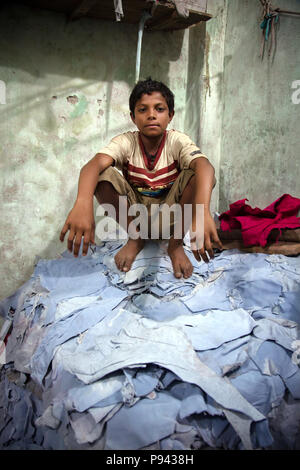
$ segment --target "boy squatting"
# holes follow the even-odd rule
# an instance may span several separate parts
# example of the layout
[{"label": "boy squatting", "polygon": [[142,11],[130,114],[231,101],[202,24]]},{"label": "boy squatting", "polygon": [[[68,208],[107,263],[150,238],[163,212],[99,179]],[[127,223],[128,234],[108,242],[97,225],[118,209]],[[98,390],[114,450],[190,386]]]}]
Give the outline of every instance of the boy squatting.
[{"label": "boy squatting", "polygon": [[[151,204],[180,204],[184,214],[184,205],[192,204],[192,230],[196,234],[196,204],[202,204],[204,208],[204,241],[201,248],[192,250],[196,260],[207,262],[214,257],[212,242],[222,249],[214,221],[210,212],[210,202],[212,190],[215,184],[214,168],[188,136],[175,130],[166,130],[174,115],[174,95],[165,84],[149,79],[138,82],[132,91],[129,100],[130,116],[138,131],[124,133],[112,139],[110,143],[99,151],[80,171],[77,197],[74,205],[68,216],[60,234],[60,241],[64,240],[65,235],[69,231],[67,247],[77,257],[83,236],[82,254],[87,255],[89,243],[95,243],[95,226],[93,206],[94,194],[99,204],[111,204],[115,207],[117,223],[121,222],[119,207],[119,196],[127,196],[127,214],[125,228],[128,234],[128,228],[133,219],[128,213],[128,208],[134,204],[145,204],[149,218]],[[183,244],[184,232],[181,238],[174,237],[174,228],[175,220],[171,229],[167,252],[172,262],[175,278],[187,278],[192,275],[193,267],[184,251]],[[115,255],[115,263],[120,271],[129,271],[136,256],[143,248],[145,241],[142,237],[131,238],[129,233],[128,241]],[[122,171],[123,175],[116,168]]]}]

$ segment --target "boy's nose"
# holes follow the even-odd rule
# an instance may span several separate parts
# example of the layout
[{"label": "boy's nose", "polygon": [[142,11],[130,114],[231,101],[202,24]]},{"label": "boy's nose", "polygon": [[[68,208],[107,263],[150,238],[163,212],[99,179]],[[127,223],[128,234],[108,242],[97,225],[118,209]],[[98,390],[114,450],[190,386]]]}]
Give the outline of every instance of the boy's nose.
[{"label": "boy's nose", "polygon": [[153,109],[152,111],[150,108],[148,115],[148,119],[153,120],[151,119],[156,119],[156,110]]}]

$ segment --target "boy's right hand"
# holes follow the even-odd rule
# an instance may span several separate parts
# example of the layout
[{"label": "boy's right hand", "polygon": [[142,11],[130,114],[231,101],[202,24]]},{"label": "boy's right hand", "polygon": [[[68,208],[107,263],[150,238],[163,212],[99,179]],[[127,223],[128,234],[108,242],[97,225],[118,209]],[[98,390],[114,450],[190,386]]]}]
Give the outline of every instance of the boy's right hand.
[{"label": "boy's right hand", "polygon": [[82,238],[84,236],[82,254],[86,256],[90,242],[95,244],[95,223],[93,209],[93,200],[90,201],[76,201],[73,208],[68,215],[68,216],[60,234],[60,241],[63,242],[66,234],[69,229],[69,233],[67,246],[69,251],[72,252],[74,247],[74,257],[78,256]]}]

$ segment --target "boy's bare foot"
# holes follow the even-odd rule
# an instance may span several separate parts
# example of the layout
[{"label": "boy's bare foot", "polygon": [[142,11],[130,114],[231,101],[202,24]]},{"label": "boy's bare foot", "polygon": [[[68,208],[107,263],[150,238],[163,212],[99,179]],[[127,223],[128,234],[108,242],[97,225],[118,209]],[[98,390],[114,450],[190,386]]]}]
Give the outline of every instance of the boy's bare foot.
[{"label": "boy's bare foot", "polygon": [[174,274],[175,278],[182,278],[180,277],[188,278],[192,275],[193,271],[193,266],[185,253],[183,248],[182,241],[178,240],[175,240],[171,238],[169,242],[168,249],[168,254],[172,262]]},{"label": "boy's bare foot", "polygon": [[120,271],[126,272],[130,270],[133,262],[137,255],[144,247],[145,241],[139,238],[138,240],[129,239],[125,245],[118,251],[114,258],[117,266]]}]

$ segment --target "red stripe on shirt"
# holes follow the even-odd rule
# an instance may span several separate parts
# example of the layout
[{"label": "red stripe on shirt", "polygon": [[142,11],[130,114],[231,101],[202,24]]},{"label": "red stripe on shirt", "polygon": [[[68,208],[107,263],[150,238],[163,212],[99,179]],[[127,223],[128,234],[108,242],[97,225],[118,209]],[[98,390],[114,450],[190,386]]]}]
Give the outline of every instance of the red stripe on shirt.
[{"label": "red stripe on shirt", "polygon": [[158,186],[164,185],[166,186],[170,183],[175,181],[177,178],[179,173],[178,172],[174,174],[173,174],[168,177],[164,178],[162,178],[156,182],[150,182],[150,181],[146,179],[128,175],[128,181],[132,183],[136,183],[145,185],[145,187],[154,188]]},{"label": "red stripe on shirt", "polygon": [[161,169],[156,171],[155,173],[151,173],[145,169],[138,167],[135,166],[129,163],[128,163],[127,167],[128,171],[133,171],[131,172],[139,173],[148,177],[153,178],[157,176],[159,176],[169,172],[178,167],[177,162],[174,161],[172,164]]}]

